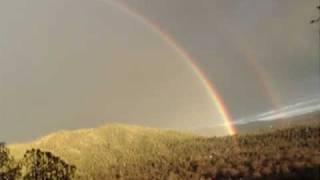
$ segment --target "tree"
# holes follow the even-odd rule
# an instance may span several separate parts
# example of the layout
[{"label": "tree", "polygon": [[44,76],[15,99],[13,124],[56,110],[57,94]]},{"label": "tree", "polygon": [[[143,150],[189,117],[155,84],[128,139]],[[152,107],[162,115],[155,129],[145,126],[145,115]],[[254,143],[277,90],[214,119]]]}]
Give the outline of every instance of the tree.
[{"label": "tree", "polygon": [[[320,22],[320,17],[319,17],[316,19],[311,20],[310,24],[311,22],[311,24],[318,23]],[[320,6],[317,7],[320,12]]]},{"label": "tree", "polygon": [[6,148],[5,143],[0,143],[0,179],[3,180],[9,180],[16,179],[21,176],[21,168],[19,164],[14,161],[13,157],[10,156],[10,153],[8,148]]},{"label": "tree", "polygon": [[20,179],[21,177],[25,180],[42,180],[46,179],[55,180],[70,180],[74,177],[76,169],[75,165],[70,165],[58,157],[49,152],[43,152],[38,149],[33,149],[26,151],[22,160],[20,161],[15,161],[13,157],[10,154],[9,150],[4,143],[0,143],[0,180],[9,180]]},{"label": "tree", "polygon": [[32,149],[27,151],[24,155],[23,162],[24,172],[27,172],[26,173],[23,178],[25,180],[41,180],[45,179],[60,180],[70,180],[74,177],[76,169],[75,165],[70,165],[58,157],[49,152],[42,152],[41,150],[37,149]]}]

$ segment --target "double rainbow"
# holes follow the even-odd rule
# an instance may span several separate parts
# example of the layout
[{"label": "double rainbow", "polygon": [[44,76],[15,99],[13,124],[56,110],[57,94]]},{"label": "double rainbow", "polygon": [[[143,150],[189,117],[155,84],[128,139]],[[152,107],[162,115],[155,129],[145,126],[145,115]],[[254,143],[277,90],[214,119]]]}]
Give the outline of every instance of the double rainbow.
[{"label": "double rainbow", "polygon": [[214,85],[207,78],[205,74],[204,74],[196,63],[193,57],[178,44],[169,34],[162,30],[160,26],[152,22],[144,16],[128,6],[127,4],[120,0],[114,1],[116,0],[101,0],[101,1],[109,4],[118,8],[122,11],[133,17],[145,25],[149,27],[152,31],[156,33],[172,48],[182,57],[187,61],[188,65],[192,69],[194,73],[204,86],[207,93],[213,104],[217,109],[226,127],[229,134],[232,135],[236,134],[236,131],[233,125],[232,119],[222,99]]}]

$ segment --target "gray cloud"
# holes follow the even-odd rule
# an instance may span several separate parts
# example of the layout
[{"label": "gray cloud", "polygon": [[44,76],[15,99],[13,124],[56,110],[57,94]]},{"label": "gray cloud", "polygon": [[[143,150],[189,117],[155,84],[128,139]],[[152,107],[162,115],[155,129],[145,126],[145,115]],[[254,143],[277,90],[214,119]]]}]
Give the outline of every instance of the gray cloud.
[{"label": "gray cloud", "polygon": [[[201,84],[183,58],[167,45],[162,38],[147,26],[128,14],[102,0],[91,1],[81,0],[1,0],[0,8],[0,140],[13,141],[27,140],[56,130],[92,127],[108,122],[118,122],[165,128],[186,129],[224,124]],[[320,92],[319,84],[318,63],[319,54],[316,37],[318,28],[307,23],[316,15],[316,2],[296,0],[271,1],[244,0],[240,1],[226,0],[128,0],[128,4],[169,34],[187,51],[193,56],[195,61],[217,88],[235,119],[274,110],[273,103],[268,95],[272,94],[277,100],[280,107],[296,103],[298,99],[307,100]],[[256,61],[258,68],[253,65],[251,61]]]},{"label": "gray cloud", "polygon": [[[192,54],[199,65],[218,88],[235,118],[265,111],[272,108],[269,95],[273,94],[278,100],[279,107],[292,103],[298,98],[311,96],[320,92],[319,57],[319,50],[317,36],[317,27],[309,24],[310,20],[317,15],[316,7],[317,1],[286,0],[282,1],[273,0],[269,1],[243,0],[239,1],[227,0],[222,1],[214,0],[201,0],[197,1],[189,0],[127,0],[127,4],[146,16],[151,21],[158,24],[176,40],[184,49]],[[257,72],[247,59],[256,60],[259,67]],[[261,82],[262,78],[256,73],[263,70],[266,77],[262,77],[265,82]],[[269,84],[267,91],[262,84]]]},{"label": "gray cloud", "polygon": [[61,129],[71,129],[93,127],[110,122],[128,123],[163,128],[188,129],[196,124],[210,124],[221,123],[222,119],[214,108],[203,86],[194,74],[184,59],[175,51],[168,46],[161,38],[142,23],[118,9],[100,1],[74,0],[67,1],[61,0],[5,0],[0,2],[0,132],[0,140],[7,141],[15,141],[28,140]]}]

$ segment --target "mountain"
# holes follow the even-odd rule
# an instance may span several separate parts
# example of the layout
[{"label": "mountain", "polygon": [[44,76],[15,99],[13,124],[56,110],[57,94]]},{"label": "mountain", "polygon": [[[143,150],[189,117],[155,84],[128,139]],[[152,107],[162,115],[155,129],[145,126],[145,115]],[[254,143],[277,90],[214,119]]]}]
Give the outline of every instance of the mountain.
[{"label": "mountain", "polygon": [[[237,134],[251,134],[262,133],[271,132],[278,129],[283,129],[290,128],[298,126],[303,126],[307,125],[310,126],[319,125],[320,123],[320,111],[316,111],[311,113],[301,114],[296,116],[284,118],[280,118],[271,120],[253,120],[249,122],[245,123],[237,123],[233,124],[234,129],[236,130]],[[216,126],[212,127],[194,129],[192,132],[198,135],[200,135],[206,137],[213,137],[218,135],[216,134],[221,134],[221,133],[224,129],[219,126]]]},{"label": "mountain", "polygon": [[281,118],[272,120],[264,121],[256,121],[248,123],[242,124],[236,124],[235,127],[237,130],[238,134],[248,134],[253,133],[270,132],[276,129],[283,129],[290,128],[298,126],[303,126],[307,125],[311,126],[318,125],[320,124],[320,111],[316,111],[316,112],[309,113],[295,116],[294,117],[286,118]]},{"label": "mountain", "polygon": [[215,138],[207,138],[190,134],[133,126],[111,124],[99,128],[57,132],[26,144],[15,144],[8,146],[15,158],[19,159],[27,149],[38,148],[44,151],[49,151],[62,158],[68,163],[76,165],[77,169],[77,179],[167,179],[171,180],[182,179],[260,179],[307,179],[314,180],[319,179],[320,159],[320,138],[319,134],[320,126],[295,127],[288,129],[278,130],[268,133],[252,135],[240,135]]}]

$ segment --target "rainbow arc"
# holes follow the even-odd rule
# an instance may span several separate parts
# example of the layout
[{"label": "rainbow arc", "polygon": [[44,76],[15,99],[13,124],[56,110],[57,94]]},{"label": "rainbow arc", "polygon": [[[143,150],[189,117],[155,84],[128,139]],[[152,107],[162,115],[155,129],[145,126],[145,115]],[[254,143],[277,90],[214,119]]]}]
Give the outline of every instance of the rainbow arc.
[{"label": "rainbow arc", "polygon": [[236,134],[236,130],[235,130],[231,116],[226,107],[222,99],[214,85],[208,79],[196,63],[194,59],[191,54],[184,50],[169,34],[162,30],[160,26],[152,22],[147,18],[133,9],[129,7],[126,3],[120,0],[117,1],[113,0],[100,0],[103,2],[107,3],[118,8],[122,11],[133,17],[148,27],[154,32],[158,34],[162,39],[165,42],[172,48],[182,57],[187,61],[188,65],[193,71],[194,73],[204,86],[207,93],[213,104],[217,109],[220,115],[224,122],[226,127],[229,134],[232,135]]}]

